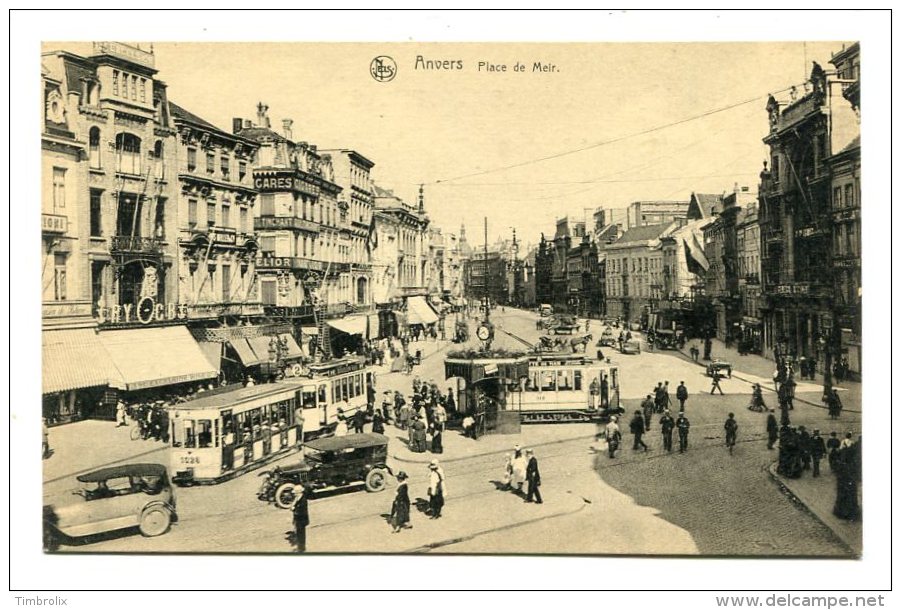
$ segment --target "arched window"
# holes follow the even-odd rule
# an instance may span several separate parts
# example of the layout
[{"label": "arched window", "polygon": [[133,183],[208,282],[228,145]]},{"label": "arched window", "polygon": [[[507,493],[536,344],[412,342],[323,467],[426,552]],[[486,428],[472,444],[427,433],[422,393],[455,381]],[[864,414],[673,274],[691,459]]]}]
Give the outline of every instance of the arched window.
[{"label": "arched window", "polygon": [[90,128],[89,135],[89,149],[90,167],[97,169],[101,168],[100,139],[100,130],[97,126]]},{"label": "arched window", "polygon": [[155,174],[158,179],[165,179],[166,177],[164,153],[164,143],[160,140],[156,140],[154,147],[154,154]]},{"label": "arched window", "polygon": [[141,174],[141,139],[132,134],[126,133],[121,133],[116,136],[117,172],[132,174]]}]

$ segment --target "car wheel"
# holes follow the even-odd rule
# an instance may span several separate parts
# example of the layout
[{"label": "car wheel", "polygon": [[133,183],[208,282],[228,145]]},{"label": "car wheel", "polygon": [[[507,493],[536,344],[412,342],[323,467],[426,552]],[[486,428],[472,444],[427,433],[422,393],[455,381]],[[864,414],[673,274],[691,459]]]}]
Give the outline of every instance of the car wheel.
[{"label": "car wheel", "polygon": [[147,537],[155,537],[166,533],[169,529],[171,524],[172,516],[171,512],[167,508],[160,506],[154,506],[145,510],[142,514],[139,526],[141,534]]},{"label": "car wheel", "polygon": [[278,486],[275,492],[275,504],[280,508],[287,509],[291,508],[295,501],[296,497],[293,483],[287,482]]},{"label": "car wheel", "polygon": [[365,481],[366,490],[369,492],[381,492],[387,487],[387,479],[385,470],[377,468],[370,471],[367,475]]}]

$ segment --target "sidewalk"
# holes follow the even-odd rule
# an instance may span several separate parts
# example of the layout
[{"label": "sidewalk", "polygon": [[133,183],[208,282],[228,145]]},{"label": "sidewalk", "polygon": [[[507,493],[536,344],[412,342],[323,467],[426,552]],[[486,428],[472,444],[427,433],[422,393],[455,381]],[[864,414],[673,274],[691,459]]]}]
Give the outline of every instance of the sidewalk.
[{"label": "sidewalk", "polygon": [[[728,361],[734,365],[733,376],[741,378],[743,372],[770,382],[766,385],[760,383],[764,389],[772,390],[772,378],[775,365],[773,361],[756,354],[739,355],[735,348],[725,346],[724,342],[714,338],[710,356]],[[862,400],[862,383],[845,380],[840,384],[833,384],[842,391],[840,395],[845,410],[851,412],[861,412]],[[825,407],[820,399],[821,391],[812,393],[806,392],[797,394],[794,399],[818,407]],[[692,344],[696,344],[703,354],[703,341],[697,340],[687,341],[680,354],[687,359],[691,360],[689,350]],[[817,374],[815,380],[805,380],[795,379],[800,384],[818,384],[821,389],[823,378],[821,374]],[[707,362],[699,359],[698,365],[706,366]]]},{"label": "sidewalk", "polygon": [[777,463],[773,463],[768,469],[770,476],[794,497],[796,501],[803,505],[821,522],[827,527],[859,557],[862,553],[862,521],[849,521],[836,517],[832,512],[836,494],[836,480],[829,470],[829,466],[824,459],[820,477],[814,478],[807,472],[799,479],[790,479],[780,476],[776,471]]}]

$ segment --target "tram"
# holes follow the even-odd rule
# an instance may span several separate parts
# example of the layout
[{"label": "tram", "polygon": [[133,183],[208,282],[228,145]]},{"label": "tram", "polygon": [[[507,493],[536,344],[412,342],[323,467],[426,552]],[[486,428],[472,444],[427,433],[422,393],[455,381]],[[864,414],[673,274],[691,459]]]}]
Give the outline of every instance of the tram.
[{"label": "tram", "polygon": [[[612,413],[621,412],[619,371],[617,364],[590,358],[584,354],[546,355],[529,355],[529,374],[522,387],[518,399],[522,423],[562,423],[595,421]],[[606,376],[608,384],[608,396],[609,406],[603,409],[600,403],[600,386]]]},{"label": "tram", "polygon": [[170,464],[174,482],[181,485],[218,483],[237,476],[300,448],[305,441],[334,434],[340,408],[347,418],[366,406],[367,383],[375,386],[375,375],[361,358],[347,358],[309,366],[308,376],[287,378],[273,383],[246,387],[193,399],[170,407]]}]

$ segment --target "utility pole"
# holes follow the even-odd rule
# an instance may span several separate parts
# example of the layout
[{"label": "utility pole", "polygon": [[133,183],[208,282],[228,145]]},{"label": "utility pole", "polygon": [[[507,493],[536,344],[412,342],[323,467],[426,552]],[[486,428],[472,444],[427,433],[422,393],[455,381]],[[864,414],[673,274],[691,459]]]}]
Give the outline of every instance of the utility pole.
[{"label": "utility pole", "polygon": [[483,297],[483,302],[485,317],[485,323],[489,322],[490,314],[489,278],[488,251],[488,232],[487,217],[484,217],[484,264],[483,268],[484,272],[483,277],[484,286]]}]

